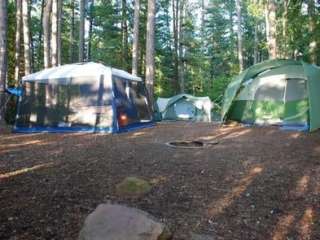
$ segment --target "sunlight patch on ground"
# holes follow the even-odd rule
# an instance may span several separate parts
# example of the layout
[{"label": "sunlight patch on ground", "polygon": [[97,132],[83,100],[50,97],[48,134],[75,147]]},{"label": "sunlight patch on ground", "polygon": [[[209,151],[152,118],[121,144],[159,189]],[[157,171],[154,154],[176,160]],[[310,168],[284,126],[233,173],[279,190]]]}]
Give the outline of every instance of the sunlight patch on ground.
[{"label": "sunlight patch on ground", "polygon": [[146,135],[146,132],[136,132],[132,134],[129,138],[131,139],[142,136]]},{"label": "sunlight patch on ground", "polygon": [[4,149],[11,148],[20,147],[36,144],[42,143],[42,141],[38,140],[34,140],[30,141],[27,141],[20,143],[2,144],[4,145],[0,146],[0,149]]},{"label": "sunlight patch on ground", "polygon": [[294,133],[290,135],[290,137],[296,139],[300,137],[301,135],[301,133]]},{"label": "sunlight patch on ground", "polygon": [[29,133],[27,134],[11,134],[7,136],[1,136],[1,140],[9,140],[22,138],[26,138],[42,135],[46,133]]},{"label": "sunlight patch on ground", "polygon": [[301,196],[307,191],[310,179],[310,176],[306,175],[304,175],[304,176],[300,178],[297,182],[296,190],[296,194],[299,196]]},{"label": "sunlight patch on ground", "polygon": [[167,182],[167,177],[163,176],[158,176],[156,177],[151,179],[150,182],[151,184],[156,185]]},{"label": "sunlight patch on ground", "polygon": [[2,144],[0,147],[0,153],[4,153],[20,149],[21,148],[27,147],[31,145],[35,145],[40,146],[48,145],[53,142],[48,142],[41,140],[33,140],[31,141],[26,141],[22,143],[16,143],[6,144]]},{"label": "sunlight patch on ground", "polygon": [[317,147],[313,150],[317,153],[320,153],[320,145],[319,147]]},{"label": "sunlight patch on ground", "polygon": [[299,223],[299,231],[301,239],[311,239],[312,228],[314,216],[313,209],[310,207],[308,207],[305,211],[303,216]]},{"label": "sunlight patch on ground", "polygon": [[220,199],[216,201],[209,205],[209,208],[208,213],[210,217],[217,216],[217,215],[222,213],[227,207],[231,205],[236,198],[240,197],[240,196],[248,187],[252,182],[256,176],[262,173],[263,169],[261,166],[256,166],[251,169],[248,174],[239,181],[239,185],[238,185],[231,190],[231,191],[226,194]]},{"label": "sunlight patch on ground", "polygon": [[34,167],[25,168],[14,171],[1,174],[0,175],[0,180],[5,179],[16,176],[27,173],[32,171],[41,169],[50,167],[54,165],[53,163],[47,163],[45,164],[41,164],[33,166]]},{"label": "sunlight patch on ground", "polygon": [[227,139],[239,137],[249,133],[253,130],[250,129],[242,129],[244,130],[232,133],[225,137],[225,139]]},{"label": "sunlight patch on ground", "polygon": [[286,236],[289,233],[290,227],[292,224],[294,220],[294,214],[292,213],[288,213],[290,214],[280,217],[277,223],[274,231],[273,234],[272,240],[287,240]]},{"label": "sunlight patch on ground", "polygon": [[[238,134],[238,136],[240,136],[246,133],[251,131],[251,129],[243,129],[243,127],[228,127],[224,128],[219,128],[218,130],[218,134],[213,135],[204,136],[199,139],[204,140],[206,140],[207,141],[219,139],[226,138],[231,135],[234,134]],[[243,133],[241,132],[246,131]],[[214,132],[212,133],[214,134]]]},{"label": "sunlight patch on ground", "polygon": [[217,136],[213,136],[215,135],[211,136],[207,136],[199,138],[202,140],[207,141],[213,140],[217,138]]}]

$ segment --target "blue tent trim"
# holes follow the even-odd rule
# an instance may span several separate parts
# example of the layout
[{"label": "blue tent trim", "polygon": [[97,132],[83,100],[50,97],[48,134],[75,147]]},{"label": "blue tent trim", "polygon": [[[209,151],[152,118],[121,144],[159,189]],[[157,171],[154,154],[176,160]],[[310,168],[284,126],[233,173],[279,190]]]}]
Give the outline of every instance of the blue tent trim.
[{"label": "blue tent trim", "polygon": [[19,87],[15,88],[7,88],[6,91],[8,93],[15,96],[20,97],[23,95],[23,88]]},{"label": "blue tent trim", "polygon": [[133,131],[145,128],[148,128],[153,127],[157,124],[153,121],[149,121],[151,122],[138,123],[134,123],[129,125],[128,126],[119,128],[117,132],[120,133],[130,132]]},{"label": "blue tent trim", "polygon": [[73,133],[77,132],[90,133],[122,133],[129,132],[141,129],[146,128],[154,127],[156,125],[155,122],[151,121],[150,122],[140,123],[136,123],[128,125],[128,126],[117,129],[112,128],[108,127],[104,128],[88,127],[14,127],[12,131],[14,133],[38,133],[42,132],[53,133]]},{"label": "blue tent trim", "polygon": [[38,133],[42,132],[55,133],[73,133],[77,132],[92,133],[112,133],[112,128],[107,127],[107,128],[84,127],[83,127],[14,127],[12,131],[14,132],[12,133]]}]

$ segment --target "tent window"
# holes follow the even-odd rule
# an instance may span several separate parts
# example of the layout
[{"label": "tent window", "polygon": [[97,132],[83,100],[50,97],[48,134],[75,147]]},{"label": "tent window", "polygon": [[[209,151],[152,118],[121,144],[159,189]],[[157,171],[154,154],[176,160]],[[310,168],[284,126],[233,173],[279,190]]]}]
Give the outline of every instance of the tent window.
[{"label": "tent window", "polygon": [[255,100],[270,101],[283,101],[284,95],[284,86],[280,84],[274,84],[273,82],[269,82],[263,84],[256,90],[254,98]]},{"label": "tent window", "polygon": [[99,110],[98,101],[98,94],[99,90],[91,84],[73,85],[62,85],[54,84],[36,83],[32,82],[25,85],[26,90],[21,98],[19,115],[17,121],[17,126],[24,127],[37,127],[41,126],[46,127],[60,127],[83,126],[94,126],[96,122],[97,111]]},{"label": "tent window", "polygon": [[285,101],[290,101],[301,100],[307,98],[307,91],[306,80],[302,79],[288,79],[287,82],[286,92]]},{"label": "tent window", "polygon": [[136,108],[138,116],[139,117],[141,121],[150,121],[152,118],[151,114],[151,110],[149,108],[148,103],[146,90],[142,82],[132,82],[134,81],[130,82],[130,97],[134,104]]},{"label": "tent window", "polygon": [[135,123],[142,122],[146,120],[151,120],[151,112],[147,103],[146,92],[143,84],[139,82],[130,81],[126,79],[117,76],[113,76],[113,80],[117,117],[120,127],[124,127],[130,124]]}]

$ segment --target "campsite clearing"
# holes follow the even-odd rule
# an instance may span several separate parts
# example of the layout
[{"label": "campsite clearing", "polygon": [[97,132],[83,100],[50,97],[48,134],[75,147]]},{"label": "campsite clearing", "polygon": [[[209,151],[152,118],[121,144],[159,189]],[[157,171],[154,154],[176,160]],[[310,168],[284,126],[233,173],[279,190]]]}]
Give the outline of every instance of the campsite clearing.
[{"label": "campsite clearing", "polygon": [[[246,128],[239,126],[226,127],[205,123],[162,123],[153,128],[116,135],[94,134],[31,134],[27,135],[11,134],[2,134],[0,140],[0,223],[0,239],[63,239],[67,240],[76,239],[85,217],[101,203],[109,201],[124,204],[144,210],[167,223],[174,233],[174,239],[190,239],[190,233],[210,235],[218,239],[320,239],[320,132],[311,133],[285,132],[273,127],[261,128]],[[116,185],[129,176],[138,177],[148,181],[152,187],[151,191],[140,197],[121,196],[116,194]],[[205,142],[219,141],[219,143],[205,148],[189,149],[167,147],[166,143],[178,140],[201,140]]]}]

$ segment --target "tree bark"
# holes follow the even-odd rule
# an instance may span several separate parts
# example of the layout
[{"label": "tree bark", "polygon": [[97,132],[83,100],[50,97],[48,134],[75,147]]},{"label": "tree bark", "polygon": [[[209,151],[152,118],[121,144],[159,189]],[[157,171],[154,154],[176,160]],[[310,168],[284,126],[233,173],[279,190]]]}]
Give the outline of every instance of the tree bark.
[{"label": "tree bark", "polygon": [[16,23],[15,42],[15,72],[14,77],[16,81],[19,81],[20,77],[20,63],[21,47],[20,49],[21,43],[21,39],[22,21],[22,13],[21,15],[22,9],[22,0],[16,0]]},{"label": "tree bark", "polygon": [[122,65],[123,69],[127,70],[128,68],[128,66],[127,61],[129,57],[128,56],[128,34],[127,15],[127,2],[126,0],[122,0],[122,19],[121,23],[122,33]]},{"label": "tree bark", "polygon": [[71,0],[71,16],[70,33],[70,40],[69,57],[69,62],[72,63],[74,62],[74,44],[74,39],[75,17],[75,7],[74,0]]},{"label": "tree bark", "polygon": [[257,22],[254,28],[254,64],[257,64],[259,61],[258,56],[259,58],[259,51],[258,46],[259,42],[258,33],[259,27],[258,29],[258,25]]},{"label": "tree bark", "polygon": [[133,38],[132,59],[132,74],[136,76],[138,75],[138,64],[139,54],[138,56],[139,50],[139,30],[140,6],[140,2],[139,0],[135,0],[134,5],[134,19]]},{"label": "tree bark", "polygon": [[146,85],[149,95],[151,103],[152,105],[154,101],[154,89],[155,67],[155,16],[155,0],[148,0],[148,9],[147,14],[148,12],[147,21],[146,43]]},{"label": "tree bark", "polygon": [[265,6],[266,26],[267,43],[268,47],[269,58],[272,59],[276,59],[277,57],[277,49],[276,30],[276,12],[277,8],[275,0],[267,0],[267,2]]},{"label": "tree bark", "polygon": [[285,59],[289,58],[288,53],[288,10],[289,2],[288,0],[284,0],[283,5],[284,9],[283,11],[282,28],[283,28],[282,31],[283,44],[282,45],[282,58],[286,58]]},{"label": "tree bark", "polygon": [[[37,55],[37,67],[39,71],[41,68],[42,51],[42,47],[43,41],[42,43],[43,38],[42,35],[43,31],[43,27],[42,27],[39,30],[38,41],[39,43]],[[43,25],[43,18],[44,12],[45,0],[42,0],[41,7],[41,11],[40,16],[41,26],[44,26]]]},{"label": "tree bark", "polygon": [[[7,7],[8,3],[7,0],[1,0],[0,3],[0,105],[2,109],[5,104],[5,98],[4,93],[6,85],[7,73],[7,39],[8,25],[7,27],[8,20],[8,16]],[[0,123],[5,121],[4,120],[4,113],[3,108],[0,113]]]},{"label": "tree bark", "polygon": [[315,4],[314,0],[308,0],[308,7],[309,25],[309,29],[310,39],[309,46],[310,62],[314,64],[317,64],[317,52],[316,54],[317,47],[316,28],[316,21],[317,21],[315,13]]},{"label": "tree bark", "polygon": [[58,28],[57,24],[58,18],[58,1],[56,0],[52,0],[52,4],[51,21],[51,36],[50,40],[51,58],[51,65],[53,66],[57,66],[58,63],[57,58],[58,53],[57,52],[57,46],[58,48],[57,39],[58,41],[57,32]]},{"label": "tree bark", "polygon": [[242,27],[241,8],[241,0],[236,0],[236,4],[237,20],[237,27],[238,45],[238,54],[239,68],[240,72],[242,72],[244,68],[243,53],[243,49],[242,32]]},{"label": "tree bark", "polygon": [[185,88],[184,69],[184,45],[184,31],[183,27],[184,23],[184,16],[185,0],[181,0],[179,7],[179,15],[178,34],[178,44],[179,42],[178,51],[178,69],[180,88],[180,92],[183,93],[185,92]]},{"label": "tree bark", "polygon": [[235,40],[234,23],[235,25],[234,21],[233,16],[234,18],[234,13],[232,7],[230,7],[229,12],[229,22],[230,36],[230,40],[231,44],[230,47],[232,50],[231,55],[232,53],[232,58],[233,60],[233,56],[237,56],[238,52],[238,48],[236,43]]},{"label": "tree bark", "polygon": [[178,93],[180,88],[179,85],[179,73],[178,64],[179,66],[178,59],[178,11],[179,13],[178,8],[179,2],[176,0],[172,0],[172,4],[173,22],[173,31],[174,47],[173,56],[174,64],[173,68],[174,67],[173,87],[175,91],[175,93]]},{"label": "tree bark", "polygon": [[62,0],[58,0],[57,6],[58,10],[57,17],[57,65],[60,66],[61,64],[61,52],[62,44],[61,40],[62,28],[62,21],[63,7]]},{"label": "tree bark", "polygon": [[27,75],[31,73],[31,61],[30,42],[30,35],[29,22],[28,15],[29,17],[28,10],[28,0],[22,0],[22,19],[23,37],[24,56],[25,70],[25,75]]},{"label": "tree bark", "polygon": [[0,92],[4,91],[6,83],[7,73],[7,32],[8,28],[7,23],[8,19],[7,4],[8,4],[7,0],[1,0],[0,3]]},{"label": "tree bark", "polygon": [[44,66],[45,68],[49,68],[51,66],[50,47],[50,24],[50,14],[52,10],[52,0],[46,0],[44,8],[43,19],[43,38],[44,56]]},{"label": "tree bark", "polygon": [[90,11],[90,15],[89,32],[88,49],[88,61],[91,61],[92,57],[92,41],[93,29],[94,13],[94,0],[91,0]]},{"label": "tree bark", "polygon": [[28,23],[30,31],[29,32],[30,45],[31,55],[31,62],[30,66],[31,68],[31,72],[33,72],[35,67],[35,54],[34,45],[33,36],[31,31],[32,27],[31,18],[31,12],[32,8],[31,3],[28,8],[28,19],[29,19]]},{"label": "tree bark", "polygon": [[84,61],[85,41],[85,0],[80,0],[80,16],[79,33],[79,62],[83,62]]}]

